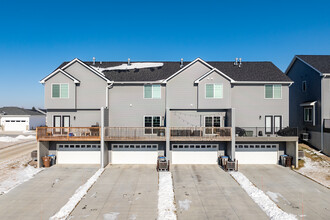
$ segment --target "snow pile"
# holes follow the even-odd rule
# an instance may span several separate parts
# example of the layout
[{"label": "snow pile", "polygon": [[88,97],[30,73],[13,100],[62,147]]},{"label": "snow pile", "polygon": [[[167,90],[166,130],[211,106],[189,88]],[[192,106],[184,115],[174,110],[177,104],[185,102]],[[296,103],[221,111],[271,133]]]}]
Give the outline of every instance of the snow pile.
[{"label": "snow pile", "polygon": [[183,211],[183,210],[186,211],[190,208],[190,203],[193,202],[187,199],[183,200],[185,201],[179,201],[180,210]]},{"label": "snow pile", "polygon": [[162,67],[163,65],[163,63],[159,63],[143,62],[140,63],[138,62],[134,63],[129,64],[131,65],[125,64],[124,64],[117,66],[104,68],[92,66],[91,67],[101,72],[105,71],[116,70],[129,70],[136,69],[149,68],[153,68]]},{"label": "snow pile", "polygon": [[242,173],[238,172],[230,172],[230,174],[241,186],[261,209],[273,220],[280,220],[284,219],[288,220],[293,219],[297,219],[295,215],[286,213],[279,208],[265,193],[253,185]]},{"label": "snow pile", "polygon": [[105,214],[104,213],[103,218],[105,220],[116,220],[118,216],[120,213],[116,212],[113,212]]},{"label": "snow pile", "polygon": [[0,142],[16,142],[22,140],[31,140],[36,138],[36,136],[30,135],[28,136],[20,135],[16,137],[15,138],[7,136],[3,137],[0,137]]},{"label": "snow pile", "polygon": [[[19,185],[33,178],[36,174],[40,172],[44,168],[35,168],[29,165],[25,167],[24,165],[20,165],[20,166],[16,168],[12,167],[9,167],[13,169],[12,170],[8,177],[4,180],[0,182],[0,195],[8,193],[10,191]],[[6,165],[2,163],[1,166],[1,170],[5,172],[5,168],[2,167],[6,166]]]},{"label": "snow pile", "polygon": [[176,220],[177,218],[175,213],[176,209],[174,203],[174,194],[172,180],[172,176],[170,172],[159,172],[159,181],[158,202],[158,219],[165,220]]},{"label": "snow pile", "polygon": [[66,219],[76,206],[83,197],[84,196],[88,193],[87,192],[91,187],[97,180],[104,170],[104,168],[101,168],[83,185],[78,188],[75,192],[74,194],[69,200],[54,216],[50,217],[50,220],[62,220]]}]

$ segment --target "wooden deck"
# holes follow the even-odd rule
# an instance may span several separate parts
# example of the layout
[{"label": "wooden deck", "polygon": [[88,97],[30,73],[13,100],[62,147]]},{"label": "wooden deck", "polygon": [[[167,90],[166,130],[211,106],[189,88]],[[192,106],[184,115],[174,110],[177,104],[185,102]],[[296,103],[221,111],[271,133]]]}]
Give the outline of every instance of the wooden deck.
[{"label": "wooden deck", "polygon": [[100,135],[102,130],[98,127],[38,127],[36,133],[36,139],[39,141],[100,141],[101,139]]}]

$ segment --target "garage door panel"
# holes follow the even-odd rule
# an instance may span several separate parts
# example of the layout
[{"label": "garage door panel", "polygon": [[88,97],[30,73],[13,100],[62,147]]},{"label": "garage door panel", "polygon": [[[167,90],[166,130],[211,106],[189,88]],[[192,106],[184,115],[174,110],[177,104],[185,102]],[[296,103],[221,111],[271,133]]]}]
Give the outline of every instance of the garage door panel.
[{"label": "garage door panel", "polygon": [[111,156],[112,154],[112,164],[157,164],[158,151],[112,151]]},{"label": "garage door panel", "polygon": [[239,164],[277,164],[277,159],[278,155],[277,151],[275,152],[257,152],[253,151],[249,152],[237,152],[236,150],[235,156],[238,161]]},{"label": "garage door panel", "polygon": [[100,164],[100,151],[58,151],[57,154],[57,163],[60,164]]},{"label": "garage door panel", "polygon": [[173,151],[172,154],[172,163],[175,164],[217,164],[217,151]]}]

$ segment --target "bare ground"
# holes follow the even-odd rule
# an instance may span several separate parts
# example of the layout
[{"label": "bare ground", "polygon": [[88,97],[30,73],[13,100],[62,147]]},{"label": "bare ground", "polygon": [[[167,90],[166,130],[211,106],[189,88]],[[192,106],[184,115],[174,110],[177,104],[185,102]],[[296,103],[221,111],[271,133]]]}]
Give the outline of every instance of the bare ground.
[{"label": "bare ground", "polygon": [[300,160],[299,161],[299,168],[295,170],[299,173],[300,173],[329,188],[330,188],[330,158],[327,156],[304,144],[299,144],[299,150],[304,150],[305,154],[305,155],[304,159]]}]

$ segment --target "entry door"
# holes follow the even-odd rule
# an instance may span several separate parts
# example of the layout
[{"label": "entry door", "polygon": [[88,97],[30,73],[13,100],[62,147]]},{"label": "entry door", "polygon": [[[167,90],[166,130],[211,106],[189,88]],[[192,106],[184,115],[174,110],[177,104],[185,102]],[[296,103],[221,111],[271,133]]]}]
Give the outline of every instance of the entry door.
[{"label": "entry door", "polygon": [[62,127],[65,127],[64,129],[63,130],[64,133],[68,133],[68,129],[66,127],[71,127],[70,126],[70,116],[62,116]]},{"label": "entry door", "polygon": [[273,116],[265,116],[265,134],[272,134],[273,132]]},{"label": "entry door", "polygon": [[282,129],[282,116],[274,116],[274,129],[275,133]]}]

